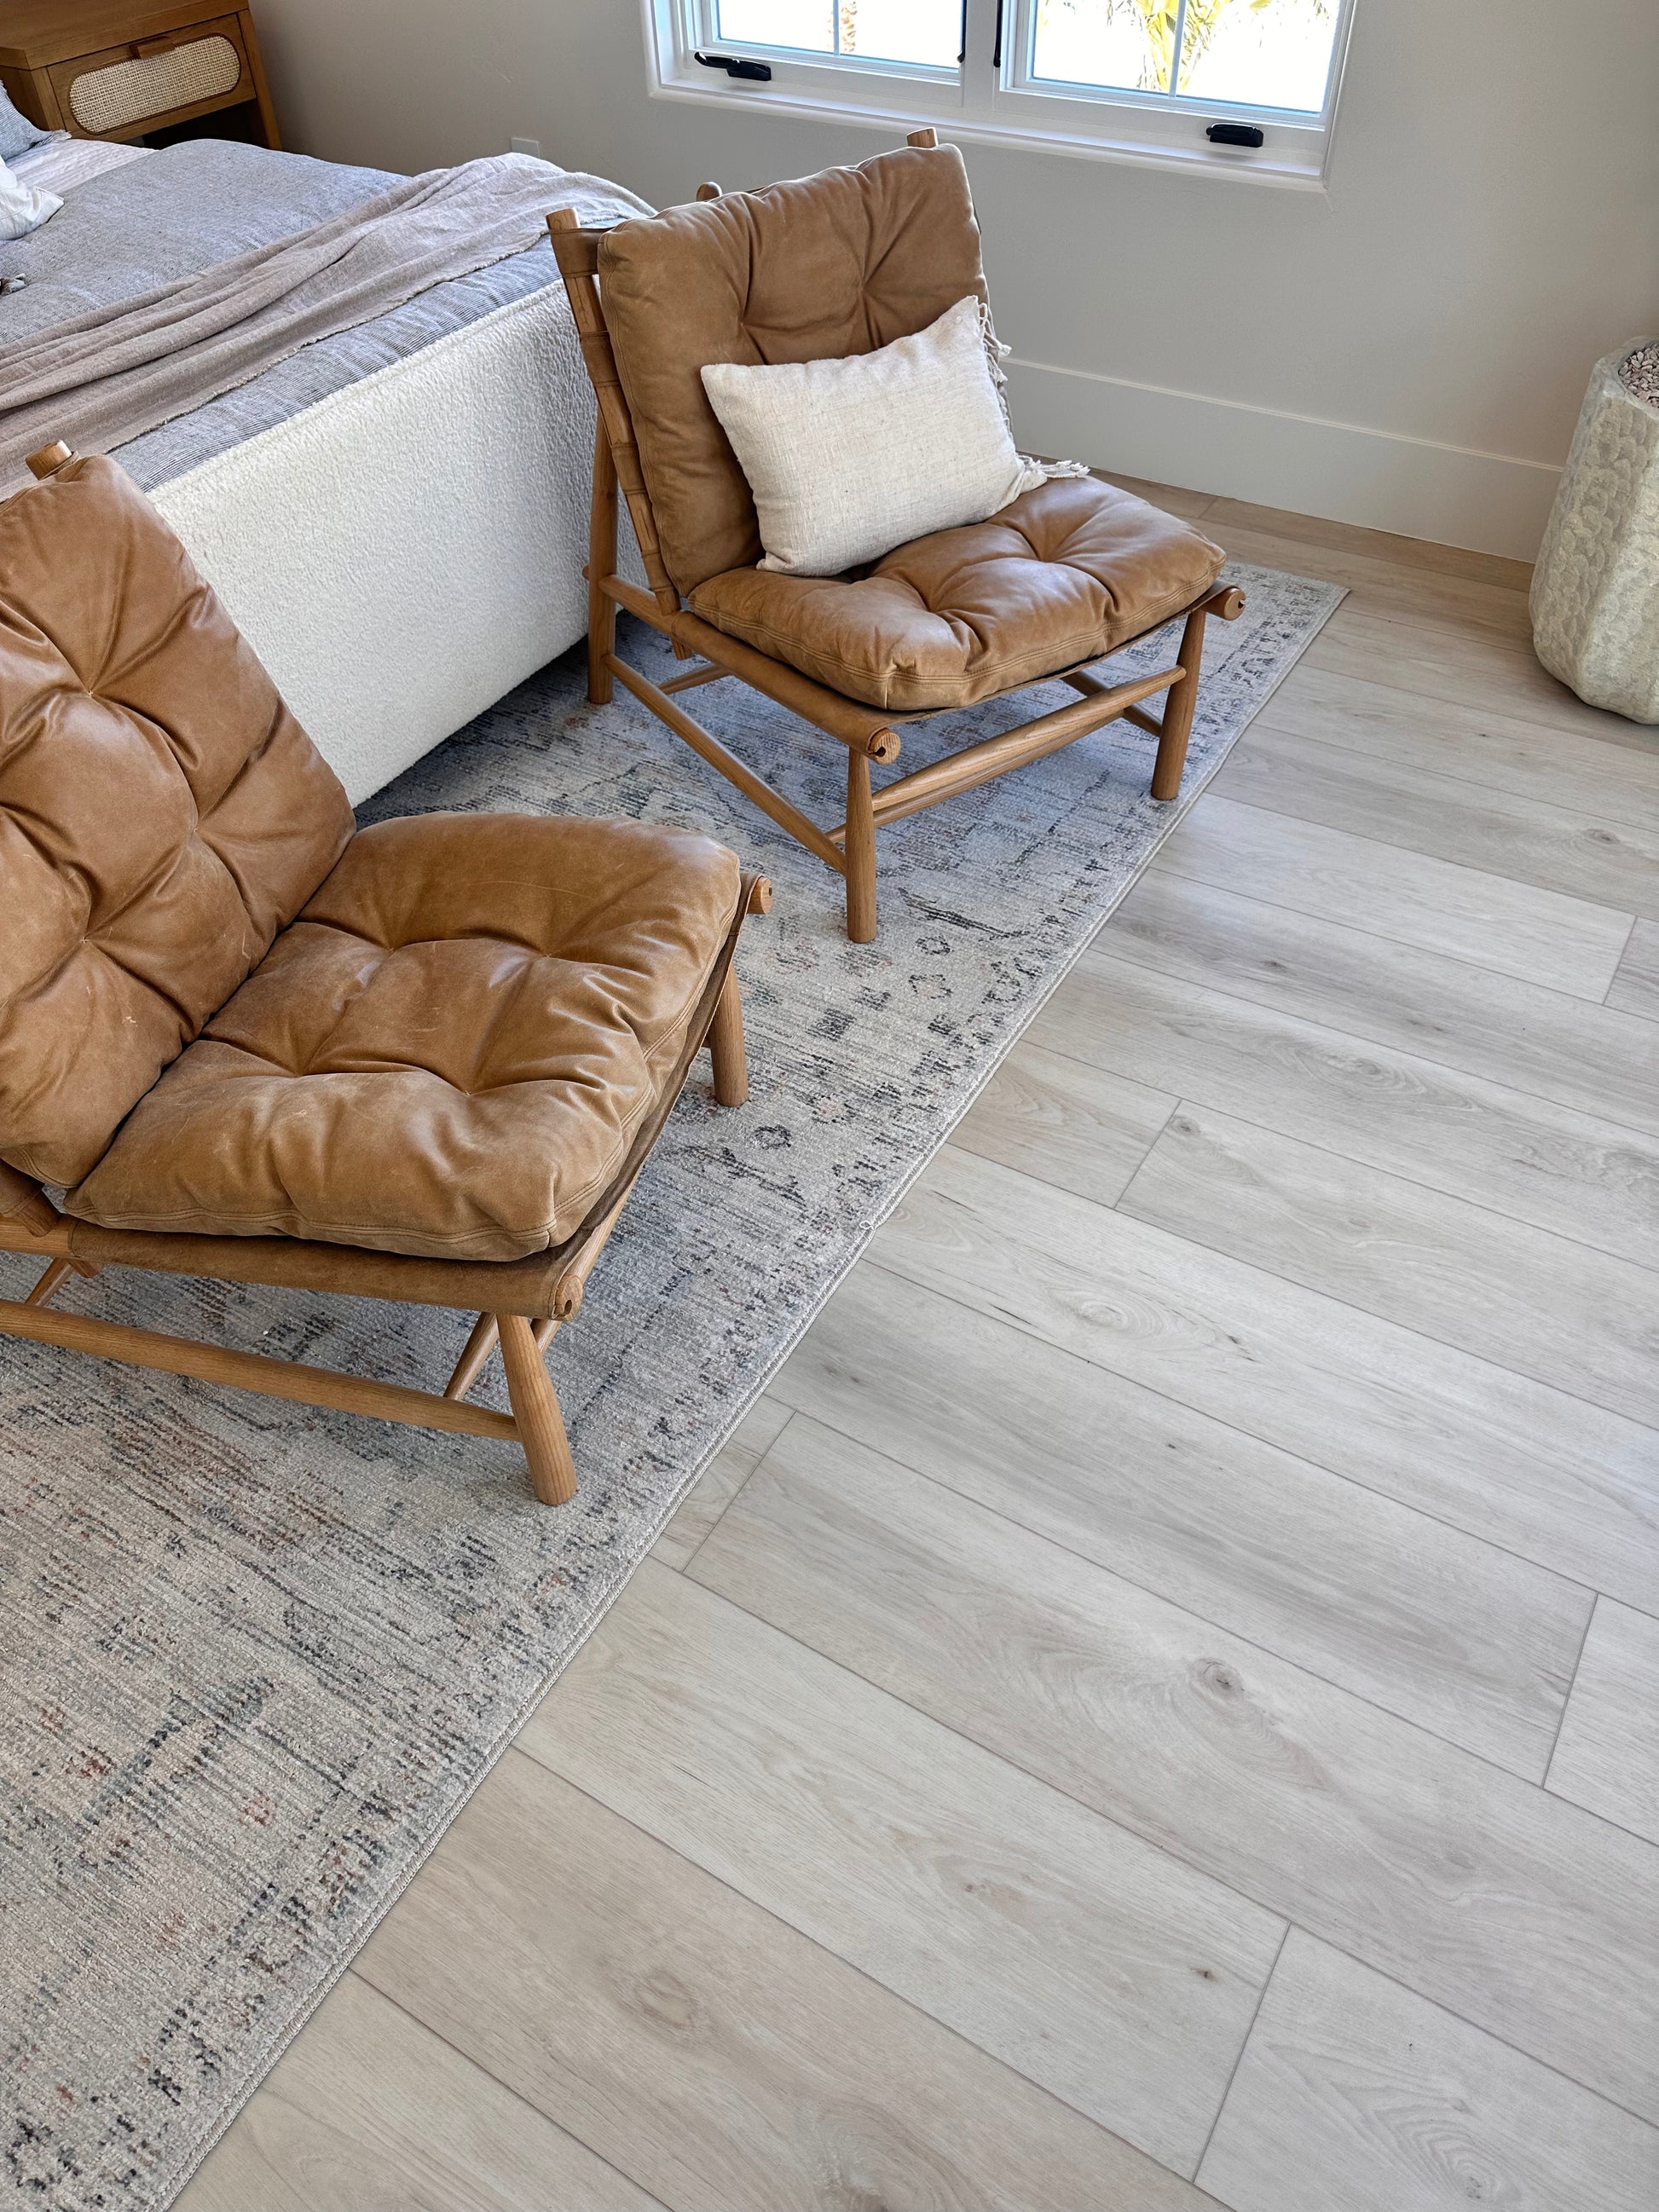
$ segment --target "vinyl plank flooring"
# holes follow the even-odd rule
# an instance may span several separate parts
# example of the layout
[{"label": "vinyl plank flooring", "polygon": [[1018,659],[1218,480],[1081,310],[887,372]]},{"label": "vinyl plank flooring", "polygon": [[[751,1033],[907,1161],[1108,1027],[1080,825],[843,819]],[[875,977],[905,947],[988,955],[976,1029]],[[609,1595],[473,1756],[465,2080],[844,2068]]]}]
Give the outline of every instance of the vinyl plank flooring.
[{"label": "vinyl plank flooring", "polygon": [[1659,1954],[1659,1850],[1346,1693],[799,1416],[691,1564],[692,1577],[1218,1879],[1645,2118],[1659,2112],[1659,2044],[1651,2033]]},{"label": "vinyl plank flooring", "polygon": [[1659,1620],[1601,1598],[1586,1639],[1547,1784],[1555,1792],[1659,1844]]},{"label": "vinyl plank flooring", "polygon": [[356,1977],[349,1974],[336,1988],[178,2200],[178,2212],[652,2212],[658,2201]]},{"label": "vinyl plank flooring", "polygon": [[[1236,561],[1322,577],[1347,588],[1356,611],[1455,634],[1486,633],[1507,641],[1530,641],[1527,595],[1504,585],[1425,572],[1416,566],[1338,546],[1322,547],[1307,539],[1218,521],[1206,532]],[[1206,526],[1215,517],[1212,507],[1201,518]]]},{"label": "vinyl plank flooring", "polygon": [[1095,941],[1103,951],[1548,1099],[1594,1117],[1659,1136],[1659,1024],[1435,953],[1164,872],[1146,875]]},{"label": "vinyl plank flooring", "polygon": [[980,1156],[1012,1164],[1107,1204],[1115,1202],[1178,1102],[1175,1097],[1111,1073],[1083,1067],[1076,1059],[1023,1042],[1003,1064],[952,1134],[952,1142]]},{"label": "vinyl plank flooring", "polygon": [[1609,743],[1604,734],[1583,734],[1557,724],[1402,690],[1388,683],[1313,665],[1305,658],[1268,702],[1249,732],[1267,729],[1316,743],[1333,752],[1360,755],[1377,768],[1431,775],[1637,829],[1659,830],[1659,732],[1646,751]]},{"label": "vinyl plank flooring", "polygon": [[1313,738],[1266,726],[1251,732],[1230,755],[1210,789],[1215,796],[1394,847],[1619,912],[1628,926],[1634,915],[1659,916],[1659,822],[1637,826],[1568,810],[1559,804],[1484,791],[1478,784],[1342,750]]},{"label": "vinyl plank flooring", "polygon": [[1630,933],[1634,915],[1352,833],[1208,793],[1158,851],[1150,872],[1179,877],[1340,925],[1358,921],[1371,934],[1599,1002],[1610,987]]},{"label": "vinyl plank flooring", "polygon": [[1237,2212],[1462,2212],[1472,2203],[1506,2207],[1509,2212],[1650,2212],[1659,2197],[1659,2132],[1305,1934],[1291,1931],[1201,2171],[1206,2185]]},{"label": "vinyl plank flooring", "polygon": [[1099,477],[1186,520],[1195,520],[1206,513],[1215,504],[1215,495],[1100,470],[1091,471]]},{"label": "vinyl plank flooring", "polygon": [[1607,995],[1607,1006],[1659,1023],[1659,925],[1649,921],[1638,921]]},{"label": "vinyl plank flooring", "polygon": [[1652,1426],[1659,1426],[1659,1274],[1560,1237],[1207,1109],[1180,1109],[1119,1203],[1136,1218],[1482,1358]]},{"label": "vinyl plank flooring", "polygon": [[1028,2078],[1182,2174],[1194,2172],[1285,1933],[1285,1923],[682,1577],[647,1565],[605,1619],[519,1739],[526,1753]]},{"label": "vinyl plank flooring", "polygon": [[1632,2212],[1659,2203],[1648,2121],[1659,2118],[1659,1434],[1557,1382],[1652,1409],[1650,1332],[1620,1291],[1659,1273],[1659,734],[1583,705],[1535,660],[1522,564],[1123,477],[1244,559],[1333,579],[1349,592],[1168,847],[688,1495],[634,1580],[185,2193],[186,2212],[896,2209],[915,2212],[1429,2212],[1478,2200],[1528,2212]]},{"label": "vinyl plank flooring", "polygon": [[773,1386],[800,1411],[986,1507],[1392,1711],[1536,1781],[1546,1771],[1593,1601],[1588,1590],[1390,1500],[878,1267],[856,1270],[813,1324]]},{"label": "vinyl plank flooring", "polygon": [[789,1418],[789,1408],[764,1395],[750,1410],[674,1512],[653,1549],[652,1555],[674,1568],[682,1568],[734,1497]]},{"label": "vinyl plank flooring", "polygon": [[1358,677],[1428,697],[1534,721],[1565,733],[1596,738],[1611,746],[1652,753],[1656,735],[1608,712],[1589,706],[1541,667],[1528,640],[1465,629],[1434,627],[1368,609],[1350,599],[1339,608],[1312,643],[1288,684],[1294,684],[1304,669],[1322,669]]},{"label": "vinyl plank flooring", "polygon": [[1659,1582],[1659,1453],[1652,1430],[1175,1235],[946,1147],[872,1244],[875,1263],[1304,1458],[1638,1607],[1655,1610]]},{"label": "vinyl plank flooring", "polygon": [[1265,532],[1302,545],[1343,554],[1357,554],[1397,567],[1486,583],[1516,593],[1529,591],[1533,564],[1508,557],[1436,543],[1218,495],[1204,509],[1212,537],[1236,529]]},{"label": "vinyl plank flooring", "polygon": [[777,2212],[888,2204],[945,2212],[1060,2206],[1091,2212],[1196,2212],[1209,2201],[1180,2179],[901,2000],[516,1750],[489,1774],[358,1961],[359,1973],[678,2212]]},{"label": "vinyl plank flooring", "polygon": [[[1650,1267],[1659,1267],[1659,1140],[1421,1058],[1097,951],[1080,960],[1028,1033],[1116,1077],[1158,1085],[1194,1105],[1214,1108]],[[1045,1164],[1033,1171],[1083,1195],[1096,1195]]]}]

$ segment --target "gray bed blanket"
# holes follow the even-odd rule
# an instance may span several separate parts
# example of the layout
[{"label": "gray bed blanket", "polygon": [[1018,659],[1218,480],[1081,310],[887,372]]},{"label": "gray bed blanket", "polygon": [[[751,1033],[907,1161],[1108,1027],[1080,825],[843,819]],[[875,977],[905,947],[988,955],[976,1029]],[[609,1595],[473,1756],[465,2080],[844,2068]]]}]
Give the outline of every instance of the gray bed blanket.
[{"label": "gray bed blanket", "polygon": [[[650,211],[644,203],[605,180],[512,154],[391,183],[325,220],[114,301],[91,303],[80,313],[16,337],[10,316],[0,322],[8,343],[0,343],[0,493],[27,480],[24,456],[54,436],[83,451],[109,451],[258,378],[301,349],[380,318],[430,289],[524,252],[544,235],[545,213],[568,205],[586,222],[606,222]],[[117,187],[147,161],[81,188]]]}]

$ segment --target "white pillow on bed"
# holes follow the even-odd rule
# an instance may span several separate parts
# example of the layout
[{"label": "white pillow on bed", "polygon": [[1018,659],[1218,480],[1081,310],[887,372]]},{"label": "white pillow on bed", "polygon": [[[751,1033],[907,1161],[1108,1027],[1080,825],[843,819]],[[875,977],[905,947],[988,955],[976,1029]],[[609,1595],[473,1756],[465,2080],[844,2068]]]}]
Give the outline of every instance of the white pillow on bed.
[{"label": "white pillow on bed", "polygon": [[835,575],[932,532],[985,520],[1042,479],[1042,470],[1022,459],[1014,445],[988,361],[980,301],[970,295],[925,330],[865,355],[791,364],[710,364],[701,370],[703,386],[754,495],[766,569],[805,575]]},{"label": "white pillow on bed", "polygon": [[13,174],[5,164],[0,161],[0,240],[19,239],[40,226],[63,206],[61,197],[46,191],[33,189]]}]

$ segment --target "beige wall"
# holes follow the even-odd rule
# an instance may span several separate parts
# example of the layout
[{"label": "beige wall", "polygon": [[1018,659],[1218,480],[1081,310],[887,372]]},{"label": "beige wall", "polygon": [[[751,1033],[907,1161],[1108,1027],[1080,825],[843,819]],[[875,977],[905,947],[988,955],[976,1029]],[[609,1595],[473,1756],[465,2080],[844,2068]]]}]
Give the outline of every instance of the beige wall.
[{"label": "beige wall", "polygon": [[[1659,6],[1655,0],[1359,0],[1328,192],[1304,193],[965,143],[1001,333],[1015,348],[1017,424],[1027,443],[1148,476],[1524,556],[1534,549],[1591,362],[1622,338],[1659,329]],[[648,100],[637,0],[254,0],[289,143],[327,157],[412,170],[504,149],[512,136],[537,137],[547,158],[612,174],[658,203],[686,197],[706,175],[738,187],[868,155],[884,135]]]}]

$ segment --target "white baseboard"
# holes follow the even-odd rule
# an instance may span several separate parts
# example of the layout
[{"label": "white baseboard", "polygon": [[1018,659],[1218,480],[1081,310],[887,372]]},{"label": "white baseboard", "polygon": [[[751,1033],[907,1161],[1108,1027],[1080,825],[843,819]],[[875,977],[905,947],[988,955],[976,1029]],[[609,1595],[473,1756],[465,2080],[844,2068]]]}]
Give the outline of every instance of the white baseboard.
[{"label": "white baseboard", "polygon": [[1529,561],[1537,551],[1561,471],[1550,465],[1012,357],[1006,362],[1016,433],[1024,450],[1080,459],[1094,466],[1396,533]]}]

